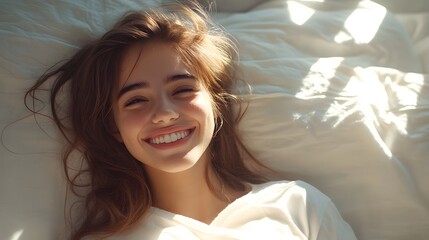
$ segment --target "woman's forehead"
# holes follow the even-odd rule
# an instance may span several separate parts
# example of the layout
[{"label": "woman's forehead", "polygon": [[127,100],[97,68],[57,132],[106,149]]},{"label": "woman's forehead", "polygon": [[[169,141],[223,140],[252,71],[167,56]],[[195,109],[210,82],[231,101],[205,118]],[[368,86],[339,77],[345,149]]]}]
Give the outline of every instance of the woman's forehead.
[{"label": "woman's forehead", "polygon": [[154,42],[152,43],[143,43],[135,44],[126,49],[123,55],[120,68],[120,85],[133,78],[138,77],[153,76],[165,74],[168,74],[168,71],[180,71],[187,70],[187,67],[183,64],[180,56],[171,44]]},{"label": "woman's forehead", "polygon": [[152,42],[137,43],[132,45],[125,50],[121,61],[119,82],[118,87],[120,89],[127,85],[135,83],[137,81],[143,82],[152,81],[153,79],[162,80],[162,81],[176,75],[191,75],[198,81],[203,80],[198,76],[198,73],[191,68],[189,63],[182,57],[174,44],[166,42],[162,42],[150,41]]}]

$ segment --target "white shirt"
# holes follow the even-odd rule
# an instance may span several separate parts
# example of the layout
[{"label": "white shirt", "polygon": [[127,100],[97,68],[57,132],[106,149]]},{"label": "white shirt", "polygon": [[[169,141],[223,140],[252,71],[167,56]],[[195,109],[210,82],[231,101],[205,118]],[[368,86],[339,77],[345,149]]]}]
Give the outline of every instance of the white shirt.
[{"label": "white shirt", "polygon": [[266,240],[285,239],[350,240],[356,240],[353,230],[343,219],[330,199],[315,188],[308,184],[301,181],[295,181],[289,182],[284,181],[280,182],[271,182],[259,185],[253,185],[251,191],[233,202],[220,212],[211,224],[206,224],[188,217],[171,213],[157,208],[151,208],[147,217],[130,231],[108,239],[145,240],[150,239],[182,239],[186,240],[203,239],[220,239],[224,240],[235,239],[262,239]]}]

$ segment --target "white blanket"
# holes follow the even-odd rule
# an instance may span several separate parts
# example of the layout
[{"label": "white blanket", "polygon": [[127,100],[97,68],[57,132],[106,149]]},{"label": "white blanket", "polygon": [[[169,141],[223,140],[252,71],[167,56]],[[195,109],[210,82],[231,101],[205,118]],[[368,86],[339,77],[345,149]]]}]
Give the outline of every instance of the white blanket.
[{"label": "white blanket", "polygon": [[[240,55],[238,77],[252,85],[254,94],[241,96],[249,103],[247,113],[239,127],[245,143],[260,160],[282,173],[282,179],[301,179],[317,187],[331,198],[361,240],[379,240],[426,239],[429,234],[429,113],[429,13],[392,14],[383,7],[370,1],[302,0],[291,1],[281,0],[262,3],[246,12],[213,12],[212,17],[236,39]],[[63,141],[52,122],[47,117],[31,115],[23,105],[23,94],[45,70],[59,61],[69,57],[88,40],[101,36],[123,12],[148,7],[139,0],[109,1],[24,1],[2,1],[0,16],[0,126],[2,130],[0,150],[0,239],[22,240],[31,239],[59,239],[67,230],[63,208],[66,190],[60,159]],[[50,114],[46,107],[42,112]]]}]

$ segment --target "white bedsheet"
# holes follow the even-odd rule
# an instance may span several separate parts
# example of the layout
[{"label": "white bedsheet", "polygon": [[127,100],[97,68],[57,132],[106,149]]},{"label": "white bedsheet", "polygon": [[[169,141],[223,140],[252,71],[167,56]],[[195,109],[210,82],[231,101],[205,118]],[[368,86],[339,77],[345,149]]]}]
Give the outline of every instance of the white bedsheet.
[{"label": "white bedsheet", "polygon": [[[334,201],[343,216],[351,225],[360,240],[378,240],[427,239],[429,232],[429,96],[428,88],[429,70],[429,13],[392,14],[383,7],[370,1],[302,0],[292,1],[281,0],[262,3],[247,12],[212,13],[213,17],[236,39],[240,54],[239,77],[252,85],[254,94],[241,96],[250,103],[240,128],[244,140],[255,155],[268,165],[282,172],[281,178],[303,180],[317,187]],[[38,124],[23,104],[23,94],[45,70],[60,60],[69,57],[88,40],[99,36],[110,27],[114,20],[128,10],[146,7],[138,0],[110,1],[3,1],[0,13],[0,125],[2,132],[0,151],[0,239],[15,240],[38,239],[58,239],[66,230],[63,207],[66,190],[60,161],[62,140],[54,125],[47,118],[37,116]],[[49,113],[46,107],[42,112]]]}]

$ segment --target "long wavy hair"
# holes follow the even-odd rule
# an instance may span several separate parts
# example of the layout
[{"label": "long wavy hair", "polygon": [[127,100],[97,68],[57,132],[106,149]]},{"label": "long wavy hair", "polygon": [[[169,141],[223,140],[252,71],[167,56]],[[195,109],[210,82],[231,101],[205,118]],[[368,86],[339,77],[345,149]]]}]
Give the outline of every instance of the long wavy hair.
[{"label": "long wavy hair", "polygon": [[[45,73],[26,94],[26,106],[35,113],[34,101],[38,101],[37,92],[48,80],[53,81],[50,90],[50,103],[53,120],[69,143],[63,157],[64,170],[70,187],[76,194],[83,186],[79,180],[82,175],[89,176],[88,192],[85,196],[85,215],[72,232],[71,239],[81,239],[86,236],[93,235],[107,236],[124,230],[132,226],[145,214],[152,204],[151,191],[143,164],[135,159],[115,137],[115,124],[112,111],[112,94],[118,86],[119,70],[125,52],[131,45],[151,41],[162,41],[172,44],[181,56],[187,66],[194,70],[196,76],[211,93],[216,125],[216,132],[209,147],[212,157],[210,165],[220,180],[232,189],[243,191],[246,183],[260,183],[266,181],[265,176],[250,168],[244,159],[263,167],[246,149],[238,137],[236,127],[243,111],[236,115],[232,110],[240,104],[231,91],[234,85],[234,57],[236,52],[230,39],[210,21],[207,15],[199,5],[184,6],[175,4],[142,12],[131,12],[126,14],[111,30],[82,48],[69,60],[62,65]],[[72,169],[71,154],[75,151],[80,151],[86,164],[84,168],[78,169],[77,175]],[[61,99],[65,88],[69,97],[69,104],[65,104]],[[33,104],[28,103],[27,98],[33,99]]]}]

